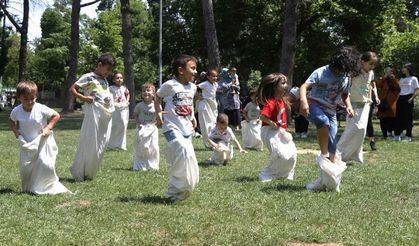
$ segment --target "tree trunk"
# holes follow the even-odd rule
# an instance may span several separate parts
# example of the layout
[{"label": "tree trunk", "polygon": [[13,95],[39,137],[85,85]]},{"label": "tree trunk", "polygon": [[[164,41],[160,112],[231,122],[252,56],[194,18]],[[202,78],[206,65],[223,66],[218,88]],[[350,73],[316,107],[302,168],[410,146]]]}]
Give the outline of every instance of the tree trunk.
[{"label": "tree trunk", "polygon": [[20,44],[19,57],[19,67],[18,82],[19,82],[25,79],[26,75],[26,68],[27,52],[28,32],[29,7],[29,0],[24,0],[23,7],[23,18],[20,35],[21,34]]},{"label": "tree trunk", "polygon": [[132,116],[135,105],[135,89],[134,80],[133,65],[132,46],[131,42],[132,38],[132,24],[130,16],[130,0],[121,0],[121,10],[122,26],[123,48],[124,72],[124,81],[128,88],[130,92],[130,115]]},{"label": "tree trunk", "polygon": [[212,0],[202,0],[203,16],[205,24],[205,30],[206,40],[208,52],[208,69],[212,69],[214,68],[219,69],[220,67],[220,58],[218,45],[218,41],[217,37],[214,17],[213,8],[213,4]]},{"label": "tree trunk", "polygon": [[69,69],[68,74],[66,80],[67,89],[65,91],[65,99],[63,107],[63,112],[72,112],[74,109],[74,96],[70,93],[69,89],[77,79],[78,63],[79,39],[79,29],[80,7],[80,0],[73,0],[72,3],[71,26],[71,31],[70,38],[71,36],[69,55]]},{"label": "tree trunk", "polygon": [[295,53],[296,39],[296,35],[298,12],[298,0],[286,0],[285,3],[284,13],[283,34],[281,51],[280,64],[280,72],[288,77],[289,85],[292,86],[293,80],[293,72]]}]

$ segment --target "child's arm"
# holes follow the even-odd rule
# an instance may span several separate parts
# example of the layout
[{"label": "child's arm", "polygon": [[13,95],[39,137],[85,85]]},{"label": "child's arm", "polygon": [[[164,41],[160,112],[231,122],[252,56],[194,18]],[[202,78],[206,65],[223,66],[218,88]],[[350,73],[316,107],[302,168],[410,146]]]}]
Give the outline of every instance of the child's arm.
[{"label": "child's arm", "polygon": [[236,139],[233,140],[240,152],[241,153],[249,153],[247,151],[242,148],[238,140]]},{"label": "child's arm", "polygon": [[260,115],[260,120],[265,123],[272,127],[275,130],[279,128],[279,127],[276,123],[265,116],[264,115]]},{"label": "child's arm", "polygon": [[59,120],[60,119],[60,115],[56,112],[54,111],[53,115],[51,117],[47,126],[43,129],[42,129],[41,133],[43,137],[49,136],[52,132],[52,130],[55,126]]},{"label": "child's arm", "polygon": [[309,107],[306,94],[307,94],[307,90],[308,90],[310,86],[309,85],[306,81],[304,84],[300,86],[300,114],[306,117],[309,115]]},{"label": "child's arm", "polygon": [[133,116],[135,120],[137,128],[141,128],[142,126],[141,124],[138,115],[139,117],[139,113],[136,111],[134,111]]},{"label": "child's arm", "polygon": [[209,138],[208,139],[207,141],[210,145],[211,146],[214,148],[217,148],[218,146],[218,144],[214,142],[214,141]]},{"label": "child's arm", "polygon": [[156,116],[156,125],[159,127],[163,125],[163,117],[162,119],[163,111],[161,109],[161,99],[156,93],[154,100],[154,104]]},{"label": "child's arm", "polygon": [[130,94],[128,89],[126,89],[125,94],[127,103],[129,106],[130,98]]},{"label": "child's arm", "polygon": [[349,118],[350,118],[354,116],[354,112],[350,101],[350,96],[347,94],[342,94],[342,99],[346,107],[346,110]]},{"label": "child's arm", "polygon": [[14,134],[16,138],[18,138],[20,134],[18,129],[17,122],[16,122],[9,118],[9,125]]},{"label": "child's arm", "polygon": [[192,105],[192,114],[191,112],[192,118],[191,119],[192,125],[194,129],[197,127],[197,122],[195,117],[194,108]]},{"label": "child's arm", "polygon": [[89,103],[93,103],[94,99],[93,97],[89,96],[85,96],[78,91],[80,88],[79,86],[74,83],[70,88],[70,93],[75,97],[84,102]]},{"label": "child's arm", "polygon": [[249,122],[249,120],[248,113],[246,109],[243,110],[243,115],[246,121]]}]

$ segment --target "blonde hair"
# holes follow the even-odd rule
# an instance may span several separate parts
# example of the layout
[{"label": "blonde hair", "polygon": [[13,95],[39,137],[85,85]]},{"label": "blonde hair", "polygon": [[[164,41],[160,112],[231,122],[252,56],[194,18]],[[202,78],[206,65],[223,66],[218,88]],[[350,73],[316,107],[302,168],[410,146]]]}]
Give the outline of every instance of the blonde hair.
[{"label": "blonde hair", "polygon": [[22,95],[26,95],[34,93],[37,93],[38,91],[37,84],[36,86],[35,82],[29,80],[26,80],[19,82],[16,89],[16,97],[18,98]]},{"label": "blonde hair", "polygon": [[156,92],[156,89],[154,85],[150,83],[146,83],[141,86],[141,91],[146,90],[144,89],[150,88],[154,91],[152,92]]}]

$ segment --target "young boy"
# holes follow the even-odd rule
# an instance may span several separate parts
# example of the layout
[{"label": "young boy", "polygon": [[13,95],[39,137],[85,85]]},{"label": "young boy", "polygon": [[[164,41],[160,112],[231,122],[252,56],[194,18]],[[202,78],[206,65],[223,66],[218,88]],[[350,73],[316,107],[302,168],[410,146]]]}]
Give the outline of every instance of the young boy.
[{"label": "young boy", "polygon": [[38,90],[36,84],[31,81],[23,81],[17,84],[16,97],[22,103],[12,110],[9,121],[11,129],[20,143],[20,172],[22,183],[22,191],[38,194],[47,194],[72,193],[60,183],[55,171],[55,162],[58,151],[52,130],[60,118],[60,115],[52,109],[42,104],[36,103]]},{"label": "young boy", "polygon": [[[300,88],[300,113],[314,123],[317,128],[317,137],[321,153],[316,159],[321,169],[324,166],[333,167],[328,164],[333,164],[339,169],[334,174],[341,174],[347,166],[338,164],[345,164],[342,162],[337,163],[336,154],[336,140],[337,128],[336,107],[341,98],[345,104],[348,116],[352,117],[354,113],[351,104],[349,96],[349,90],[350,86],[348,77],[353,73],[357,73],[359,69],[359,57],[358,53],[354,48],[348,47],[343,47],[336,52],[328,65],[319,68],[314,71],[307,80]],[[320,190],[326,188],[320,177],[316,182],[307,185],[307,189],[316,189]],[[331,187],[339,191],[340,177],[335,187]],[[307,92],[311,87],[311,90],[307,97]]]},{"label": "young boy", "polygon": [[260,116],[260,108],[257,101],[257,94],[256,96],[257,90],[255,89],[248,94],[251,100],[245,107],[243,111],[243,115],[245,119],[242,123],[242,136],[243,144],[244,148],[251,149],[255,149],[261,151],[263,150],[263,143],[261,137],[261,122],[259,118]]},{"label": "young boy", "polygon": [[[75,97],[84,102],[83,111],[84,109],[84,117],[81,129],[79,142],[70,171],[73,177],[77,181],[83,181],[87,179],[93,179],[96,175],[100,168],[104,152],[106,149],[109,138],[110,122],[114,108],[113,97],[109,89],[109,85],[106,78],[111,75],[115,64],[115,58],[110,54],[104,54],[99,57],[95,71],[90,73],[85,74],[71,86],[70,91]],[[77,90],[82,90],[82,94]]]},{"label": "young boy", "polygon": [[134,110],[134,118],[137,124],[136,137],[134,144],[134,157],[133,170],[138,171],[159,170],[159,146],[158,129],[156,126],[156,117],[154,101],[155,89],[154,85],[147,83],[142,85],[142,91],[141,93],[143,101],[137,104]]},{"label": "young boy", "polygon": [[235,143],[241,154],[242,153],[247,153],[247,151],[242,149],[241,145],[236,138],[232,130],[228,125],[229,122],[227,114],[222,113],[217,116],[216,123],[215,127],[211,129],[208,137],[208,141],[209,145],[214,149],[213,153],[211,157],[211,162],[218,165],[226,165],[228,161],[233,158],[233,148],[230,144],[231,140]]},{"label": "young boy", "polygon": [[[192,143],[192,138],[196,124],[196,120],[194,116],[193,99],[197,89],[196,85],[192,82],[197,75],[197,59],[192,56],[182,54],[174,58],[172,62],[172,70],[174,78],[165,82],[157,92],[155,98],[155,107],[157,118],[157,126],[162,126],[163,133],[167,141],[166,150],[166,159],[169,165],[169,180],[168,189],[166,196],[170,199],[172,203],[176,203],[189,197],[199,180],[199,170],[197,161]],[[160,110],[162,98],[165,103],[164,112]]]}]

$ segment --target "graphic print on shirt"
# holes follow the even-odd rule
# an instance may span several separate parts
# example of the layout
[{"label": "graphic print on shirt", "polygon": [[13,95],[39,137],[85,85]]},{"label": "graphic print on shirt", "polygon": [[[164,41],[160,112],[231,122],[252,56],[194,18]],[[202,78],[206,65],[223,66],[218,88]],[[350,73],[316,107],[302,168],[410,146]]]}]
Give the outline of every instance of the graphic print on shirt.
[{"label": "graphic print on shirt", "polygon": [[192,93],[184,92],[177,92],[173,97],[172,101],[175,108],[175,113],[180,116],[186,117],[191,116],[192,113],[193,97]]}]

